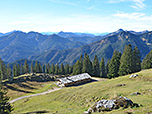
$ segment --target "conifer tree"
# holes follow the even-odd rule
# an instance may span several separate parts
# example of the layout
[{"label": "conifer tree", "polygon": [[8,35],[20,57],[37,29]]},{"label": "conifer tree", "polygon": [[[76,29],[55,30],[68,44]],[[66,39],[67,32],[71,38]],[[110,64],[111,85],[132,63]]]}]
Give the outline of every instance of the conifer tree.
[{"label": "conifer tree", "polygon": [[13,77],[16,77],[17,75],[17,67],[15,63],[13,66]]},{"label": "conifer tree", "polygon": [[83,58],[82,53],[79,60],[80,64],[80,73],[82,73],[83,63]]},{"label": "conifer tree", "polygon": [[69,74],[69,64],[66,64],[65,67],[65,74]]},{"label": "conifer tree", "polygon": [[76,60],[78,61],[74,64],[73,69],[73,73],[72,74],[74,75],[82,73],[81,72],[81,68],[80,67],[81,65],[79,60]]},{"label": "conifer tree", "polygon": [[55,66],[55,74],[58,75],[59,73],[59,66],[58,62]]},{"label": "conifer tree", "polygon": [[83,63],[82,73],[90,73],[88,74],[92,75],[92,69],[93,71],[92,66],[92,62],[91,62],[89,57],[85,52]]},{"label": "conifer tree", "polygon": [[142,69],[147,69],[152,68],[152,49],[146,56],[143,60],[141,65]]},{"label": "conifer tree", "polygon": [[13,108],[9,102],[9,97],[6,96],[7,92],[2,89],[2,85],[0,83],[0,114],[10,114],[13,110]]},{"label": "conifer tree", "polygon": [[20,71],[20,66],[21,65],[17,64],[17,75],[19,76],[21,74]]},{"label": "conifer tree", "polygon": [[48,73],[48,64],[46,64],[45,67],[45,73]]},{"label": "conifer tree", "polygon": [[133,69],[132,56],[132,46],[131,45],[127,45],[126,47],[125,45],[125,48],[120,60],[119,75],[124,75],[129,74],[133,72],[132,69]]},{"label": "conifer tree", "polygon": [[109,67],[108,70],[109,71],[107,75],[108,78],[113,78],[118,76],[119,67],[120,65],[120,61],[121,53],[119,53],[119,52],[115,50],[113,54],[112,58],[108,67]]},{"label": "conifer tree", "polygon": [[104,58],[102,58],[100,64],[100,77],[105,78],[106,77],[105,72],[105,63]]},{"label": "conifer tree", "polygon": [[7,75],[10,82],[11,80],[12,82],[13,78],[11,74],[11,69],[8,63],[7,65]]},{"label": "conifer tree", "polygon": [[132,65],[133,63],[132,68],[132,72],[139,72],[141,69],[141,58],[139,49],[136,47],[135,47],[132,53],[133,60],[132,61]]},{"label": "conifer tree", "polygon": [[27,59],[26,61],[25,59],[24,68],[25,73],[29,73],[29,67],[27,63]]},{"label": "conifer tree", "polygon": [[43,68],[42,72],[45,73],[45,65],[43,64],[42,68]]},{"label": "conifer tree", "polygon": [[31,68],[30,72],[33,73],[34,73],[33,61],[31,64]]},{"label": "conifer tree", "polygon": [[95,55],[93,63],[93,75],[96,76],[100,76],[100,72],[99,63],[97,56],[98,55]]},{"label": "conifer tree", "polygon": [[65,73],[65,71],[63,63],[61,63],[61,70],[60,70],[62,75],[66,74]]},{"label": "conifer tree", "polygon": [[20,70],[21,76],[24,72],[24,70],[22,62],[20,66]]},{"label": "conifer tree", "polygon": [[55,67],[53,63],[52,62],[51,66],[50,70],[51,68],[51,72],[54,76],[55,72]]},{"label": "conifer tree", "polygon": [[39,73],[42,73],[42,67],[40,63],[38,65]]},{"label": "conifer tree", "polygon": [[0,57],[0,80],[3,80],[4,76],[4,73],[3,62]]},{"label": "conifer tree", "polygon": [[35,63],[35,72],[38,73],[39,73],[39,69],[38,62],[37,60]]}]

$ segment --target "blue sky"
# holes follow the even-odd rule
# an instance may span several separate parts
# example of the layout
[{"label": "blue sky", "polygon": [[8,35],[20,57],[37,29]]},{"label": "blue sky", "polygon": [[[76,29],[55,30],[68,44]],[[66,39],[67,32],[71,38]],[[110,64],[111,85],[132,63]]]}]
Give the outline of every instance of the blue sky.
[{"label": "blue sky", "polygon": [[14,30],[20,30],[26,32],[32,31],[43,32],[57,32],[61,31],[70,32],[83,32],[96,33],[111,32],[115,31],[120,28],[127,30],[143,31],[144,30],[152,30],[152,0],[0,0],[0,32],[8,32]]}]

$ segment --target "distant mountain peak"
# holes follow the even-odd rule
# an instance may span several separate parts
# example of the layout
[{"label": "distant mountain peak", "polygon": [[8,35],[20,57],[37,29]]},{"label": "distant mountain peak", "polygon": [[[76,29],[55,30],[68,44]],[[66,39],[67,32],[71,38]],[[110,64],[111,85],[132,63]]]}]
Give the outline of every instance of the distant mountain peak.
[{"label": "distant mountain peak", "polygon": [[124,30],[120,28],[121,29],[119,29],[116,31],[117,33],[124,32]]}]

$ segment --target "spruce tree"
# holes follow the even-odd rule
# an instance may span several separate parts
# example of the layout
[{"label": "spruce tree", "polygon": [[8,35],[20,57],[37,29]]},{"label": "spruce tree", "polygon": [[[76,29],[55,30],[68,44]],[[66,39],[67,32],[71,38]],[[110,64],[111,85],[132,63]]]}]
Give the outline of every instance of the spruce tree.
[{"label": "spruce tree", "polygon": [[24,67],[24,73],[29,73],[29,67],[27,63],[27,60],[25,60]]},{"label": "spruce tree", "polygon": [[105,63],[104,58],[102,58],[100,64],[100,77],[105,78],[106,77],[105,72]]},{"label": "spruce tree", "polygon": [[59,66],[58,62],[55,66],[55,74],[58,75],[59,73]]},{"label": "spruce tree", "polygon": [[9,97],[6,96],[7,92],[3,90],[5,89],[2,89],[2,81],[0,78],[0,114],[10,114],[13,110],[13,108],[9,102]]},{"label": "spruce tree", "polygon": [[79,60],[80,64],[80,73],[82,73],[83,63],[83,58],[82,53]]},{"label": "spruce tree", "polygon": [[90,73],[88,74],[92,75],[92,69],[93,71],[92,66],[92,62],[91,62],[89,57],[85,52],[83,63],[82,73]]},{"label": "spruce tree", "polygon": [[99,63],[97,56],[98,55],[95,55],[93,63],[93,75],[96,76],[100,76],[100,72]]},{"label": "spruce tree", "polygon": [[76,60],[78,61],[74,64],[73,69],[73,73],[71,74],[76,75],[81,73],[81,68],[80,67],[81,65],[79,60]]},{"label": "spruce tree", "polygon": [[62,75],[66,74],[65,73],[65,71],[63,63],[61,63],[61,70],[60,70]]},{"label": "spruce tree", "polygon": [[125,45],[125,48],[120,60],[119,75],[124,75],[129,74],[133,72],[133,67],[132,58],[133,60],[132,55],[132,46],[131,45],[127,45],[126,47]]},{"label": "spruce tree", "polygon": [[33,73],[34,73],[33,61],[31,64],[31,68],[30,72]]},{"label": "spruce tree", "polygon": [[143,60],[141,65],[142,69],[147,69],[152,68],[152,49],[146,56]]},{"label": "spruce tree", "polygon": [[15,63],[13,66],[13,77],[16,77],[17,75],[17,67]]},{"label": "spruce tree", "polygon": [[3,66],[3,62],[0,57],[0,80],[3,80],[4,76],[4,71]]},{"label": "spruce tree", "polygon": [[39,73],[39,69],[38,62],[37,60],[35,63],[35,68],[34,68],[36,73]]},{"label": "spruce tree", "polygon": [[17,74],[18,76],[21,75],[20,70],[20,66],[21,65],[17,64]]},{"label": "spruce tree", "polygon": [[25,73],[24,72],[23,64],[21,62],[20,69],[20,73],[21,75]]},{"label": "spruce tree", "polygon": [[11,74],[11,69],[8,63],[7,65],[7,72],[8,80],[11,81],[13,80],[13,78]]},{"label": "spruce tree", "polygon": [[109,68],[110,60],[108,60],[106,65],[105,67],[105,71],[106,79],[109,72]]},{"label": "spruce tree", "polygon": [[40,63],[38,65],[39,73],[42,73],[42,67]]},{"label": "spruce tree", "polygon": [[65,74],[69,74],[69,64],[66,64],[65,67]]},{"label": "spruce tree", "polygon": [[45,73],[45,65],[43,64],[42,68],[42,72]]},{"label": "spruce tree", "polygon": [[109,67],[108,70],[107,78],[108,77],[109,78],[113,78],[118,76],[119,67],[120,65],[120,61],[121,53],[119,53],[119,52],[115,50],[113,54],[112,58],[108,67]]},{"label": "spruce tree", "polygon": [[52,62],[51,66],[50,70],[51,68],[51,72],[54,76],[55,72],[55,67],[53,63]]},{"label": "spruce tree", "polygon": [[132,62],[133,66],[132,64],[132,72],[139,72],[141,69],[141,58],[139,49],[136,47],[135,47],[132,53],[132,57],[133,57]]}]

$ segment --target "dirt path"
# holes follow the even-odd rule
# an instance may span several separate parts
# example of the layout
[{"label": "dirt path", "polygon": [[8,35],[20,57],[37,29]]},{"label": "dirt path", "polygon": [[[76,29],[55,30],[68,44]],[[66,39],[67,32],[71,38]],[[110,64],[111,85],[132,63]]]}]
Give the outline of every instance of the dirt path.
[{"label": "dirt path", "polygon": [[60,90],[62,88],[56,88],[54,89],[53,89],[40,93],[29,95],[20,97],[10,101],[10,103],[12,103],[22,99],[31,97],[36,96],[42,95],[56,91]]}]

